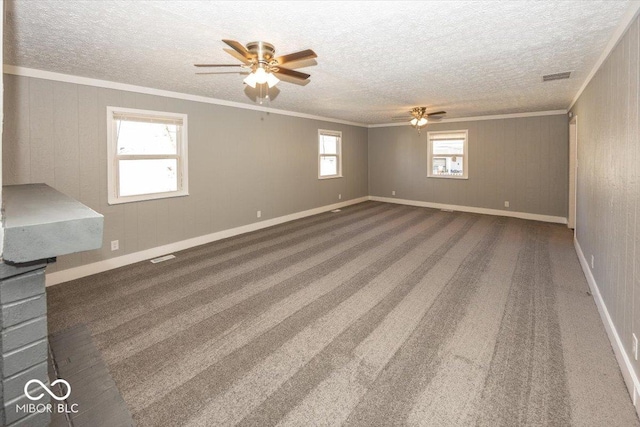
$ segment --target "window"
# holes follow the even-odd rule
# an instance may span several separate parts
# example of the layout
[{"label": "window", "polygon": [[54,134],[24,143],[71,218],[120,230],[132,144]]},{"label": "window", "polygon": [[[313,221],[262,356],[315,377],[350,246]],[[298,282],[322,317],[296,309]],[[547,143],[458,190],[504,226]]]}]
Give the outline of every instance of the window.
[{"label": "window", "polygon": [[341,132],[324,130],[319,130],[319,157],[318,161],[319,169],[319,179],[334,178],[342,177],[341,154]]},{"label": "window", "polygon": [[187,158],[187,115],[181,114],[107,107],[108,141],[108,203],[113,204],[188,195]]},{"label": "window", "polygon": [[460,131],[428,132],[428,177],[468,179],[468,152],[467,148],[468,134],[467,130]]}]

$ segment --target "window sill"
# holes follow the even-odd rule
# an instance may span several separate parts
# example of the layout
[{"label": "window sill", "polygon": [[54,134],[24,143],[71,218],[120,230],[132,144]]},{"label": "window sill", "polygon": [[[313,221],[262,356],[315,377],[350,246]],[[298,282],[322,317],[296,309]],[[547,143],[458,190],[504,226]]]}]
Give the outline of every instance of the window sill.
[{"label": "window sill", "polygon": [[110,205],[114,205],[134,202],[138,202],[154,200],[188,196],[189,195],[188,191],[184,190],[180,191],[165,193],[161,193],[141,195],[122,197],[118,198],[112,197],[109,198],[108,203]]},{"label": "window sill", "polygon": [[319,176],[318,179],[321,180],[330,179],[343,178],[343,176],[341,175],[334,175],[330,176]]},{"label": "window sill", "polygon": [[427,178],[447,179],[464,180],[468,180],[468,177],[464,176],[444,176],[432,175],[428,175]]}]

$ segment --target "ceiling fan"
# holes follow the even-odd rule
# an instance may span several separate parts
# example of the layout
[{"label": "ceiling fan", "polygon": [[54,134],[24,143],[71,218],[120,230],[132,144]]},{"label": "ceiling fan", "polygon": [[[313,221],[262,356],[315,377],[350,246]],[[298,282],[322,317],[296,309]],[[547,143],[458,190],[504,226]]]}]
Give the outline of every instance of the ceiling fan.
[{"label": "ceiling fan", "polygon": [[[225,50],[243,63],[239,64],[193,64],[197,67],[242,67],[250,70],[249,76],[244,79],[244,83],[254,88],[258,85],[266,84],[270,88],[276,85],[281,80],[275,75],[285,76],[302,81],[306,81],[311,75],[296,71],[290,68],[297,68],[289,66],[287,69],[281,65],[286,64],[290,64],[301,61],[316,58],[317,56],[315,52],[309,49],[277,57],[275,55],[275,48],[272,44],[258,41],[249,43],[245,46],[236,41],[223,39],[222,41],[232,48],[234,52]],[[214,73],[197,73],[200,74],[216,74]]]},{"label": "ceiling fan", "polygon": [[426,114],[426,107],[415,107],[409,112],[409,116],[397,116],[392,118],[392,120],[397,121],[409,121],[410,125],[415,128],[419,131],[426,126],[429,120],[439,120],[447,112],[443,111],[439,111]]}]

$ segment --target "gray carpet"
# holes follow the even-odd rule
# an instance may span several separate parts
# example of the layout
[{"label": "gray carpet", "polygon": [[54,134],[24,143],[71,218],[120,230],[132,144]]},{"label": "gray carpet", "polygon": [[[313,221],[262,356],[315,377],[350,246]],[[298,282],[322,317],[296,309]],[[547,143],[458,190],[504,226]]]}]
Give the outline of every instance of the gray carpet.
[{"label": "gray carpet", "polygon": [[640,426],[572,245],[572,234],[565,226],[508,218],[449,212],[366,201],[334,213],[326,213],[177,253],[177,258],[160,264],[141,263],[48,288],[50,332],[55,332],[77,324],[87,325],[138,426],[284,425],[301,426],[319,425],[530,426]]}]

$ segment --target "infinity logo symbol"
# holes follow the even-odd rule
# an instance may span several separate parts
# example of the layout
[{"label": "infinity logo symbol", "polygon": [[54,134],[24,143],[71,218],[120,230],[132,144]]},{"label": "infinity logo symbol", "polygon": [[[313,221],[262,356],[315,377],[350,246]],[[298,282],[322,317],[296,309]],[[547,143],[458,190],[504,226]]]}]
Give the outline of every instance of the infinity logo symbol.
[{"label": "infinity logo symbol", "polygon": [[43,389],[46,392],[54,399],[60,401],[67,399],[71,393],[71,389],[70,385],[66,380],[60,379],[55,380],[51,383],[51,387],[52,387],[59,383],[66,385],[66,394],[63,396],[58,396],[51,391],[44,383],[37,379],[32,379],[27,382],[24,387],[24,392],[25,396],[31,400],[35,401],[40,399],[44,396],[44,392],[36,396],[29,395],[28,387],[33,383],[38,383]]}]

